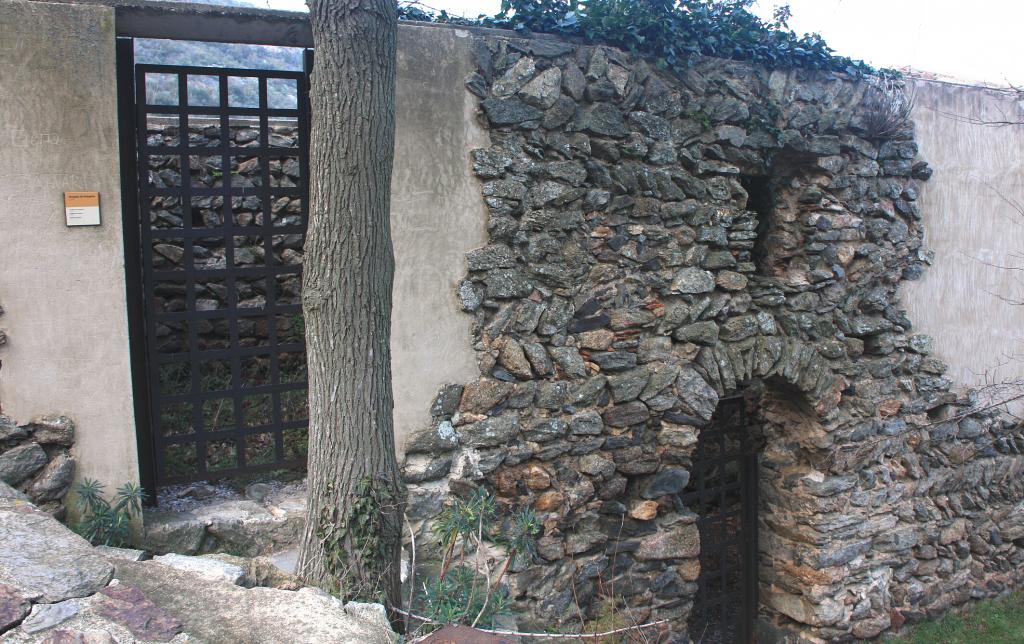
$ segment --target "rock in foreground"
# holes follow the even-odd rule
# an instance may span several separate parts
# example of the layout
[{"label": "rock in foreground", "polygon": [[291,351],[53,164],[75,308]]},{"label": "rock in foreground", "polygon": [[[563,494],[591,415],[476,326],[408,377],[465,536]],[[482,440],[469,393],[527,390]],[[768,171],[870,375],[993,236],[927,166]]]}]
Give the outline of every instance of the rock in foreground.
[{"label": "rock in foreground", "polygon": [[380,604],[345,603],[319,590],[306,588],[296,591],[262,587],[246,588],[235,584],[256,583],[266,575],[253,563],[251,576],[240,558],[168,556],[161,561],[133,561],[135,554],[118,549],[96,548],[27,501],[0,497],[0,643],[5,644],[131,644],[152,642],[267,643],[326,643],[394,644],[397,639]]},{"label": "rock in foreground", "polygon": [[108,584],[111,578],[114,566],[96,552],[88,542],[68,529],[51,516],[27,502],[10,499],[0,499],[0,562],[0,583],[13,587],[25,598],[35,602],[52,603],[93,594]]}]

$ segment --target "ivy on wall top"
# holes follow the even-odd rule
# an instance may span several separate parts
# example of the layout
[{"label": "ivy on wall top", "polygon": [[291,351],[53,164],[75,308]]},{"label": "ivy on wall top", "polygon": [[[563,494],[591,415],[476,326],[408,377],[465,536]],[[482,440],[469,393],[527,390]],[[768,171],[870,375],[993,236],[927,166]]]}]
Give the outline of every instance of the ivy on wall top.
[{"label": "ivy on wall top", "polygon": [[419,1],[400,2],[399,15],[403,19],[512,29],[522,33],[546,33],[581,38],[588,42],[605,44],[650,56],[663,68],[681,69],[686,67],[699,55],[753,62],[772,69],[800,68],[839,71],[857,75],[878,73],[864,62],[836,55],[818,34],[797,35],[786,25],[790,14],[787,6],[776,8],[773,21],[765,22],[748,10],[755,0],[502,0],[502,12],[492,17],[480,16],[474,20],[450,15],[446,11],[433,12]]}]

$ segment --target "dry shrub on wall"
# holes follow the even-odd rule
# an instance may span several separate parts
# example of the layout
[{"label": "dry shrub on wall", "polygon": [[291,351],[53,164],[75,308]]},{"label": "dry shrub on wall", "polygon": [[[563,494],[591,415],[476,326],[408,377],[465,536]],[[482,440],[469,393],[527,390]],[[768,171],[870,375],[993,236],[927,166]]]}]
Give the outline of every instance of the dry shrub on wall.
[{"label": "dry shrub on wall", "polygon": [[913,97],[906,94],[903,82],[895,79],[883,77],[874,80],[866,93],[861,106],[863,128],[868,138],[878,140],[908,137],[912,130],[911,118],[914,103]]}]

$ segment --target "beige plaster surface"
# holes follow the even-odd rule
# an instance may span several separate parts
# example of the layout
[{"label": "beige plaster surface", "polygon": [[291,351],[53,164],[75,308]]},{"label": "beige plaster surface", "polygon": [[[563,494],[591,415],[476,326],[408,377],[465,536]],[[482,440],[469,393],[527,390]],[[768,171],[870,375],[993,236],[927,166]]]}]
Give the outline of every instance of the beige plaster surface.
[{"label": "beige plaster surface", "polygon": [[396,444],[401,454],[409,431],[430,423],[429,406],[442,384],[461,383],[475,379],[477,370],[470,331],[472,317],[461,310],[457,296],[457,285],[466,274],[465,253],[486,243],[487,214],[481,196],[479,183],[471,171],[470,150],[489,145],[489,138],[477,121],[475,99],[464,87],[465,78],[474,70],[470,50],[471,38],[468,31],[401,25],[398,33],[396,99],[396,139],[392,186],[391,220],[396,266],[393,294],[392,355]]},{"label": "beige plaster surface", "polygon": [[[132,392],[130,382],[121,220],[113,10],[107,7],[0,0],[0,303],[7,312],[0,320],[10,339],[0,350],[0,403],[5,413],[22,422],[42,413],[65,412],[77,423],[77,437],[73,451],[78,461],[77,478],[93,477],[110,487],[138,480]],[[63,191],[99,191],[103,224],[97,227],[66,228],[63,205]]]},{"label": "beige plaster surface", "polygon": [[[128,352],[119,191],[113,10],[100,6],[0,0],[0,255],[0,303],[8,312],[0,322],[11,338],[0,351],[0,406],[20,421],[50,411],[70,414],[78,423],[79,476],[92,476],[111,485],[138,478]],[[393,365],[396,442],[401,453],[407,433],[430,422],[429,405],[441,384],[471,380],[477,375],[470,331],[472,318],[460,310],[455,289],[465,273],[465,253],[486,243],[486,213],[468,153],[489,143],[486,132],[478,125],[474,98],[463,87],[473,68],[468,30],[404,25],[399,28],[396,149],[392,189],[392,227],[396,259],[393,329]],[[1020,280],[1024,269],[1024,217],[1014,205],[1024,202],[1024,126],[986,127],[971,120],[1021,119],[1022,109],[1016,93],[919,80],[915,85],[915,121],[922,153],[936,173],[922,188],[921,203],[928,247],[935,251],[935,263],[919,281],[905,284],[902,295],[916,330],[936,337],[936,355],[950,364],[950,375],[962,385],[1022,377],[1024,308],[1005,301],[1024,298]],[[64,190],[99,190],[104,224],[95,228],[65,228],[61,197]]]},{"label": "beige plaster surface", "polygon": [[923,184],[920,201],[927,247],[935,252],[935,261],[919,281],[903,283],[902,298],[917,332],[929,333],[935,340],[935,355],[950,365],[949,375],[959,384],[973,386],[1024,379],[1024,307],[1007,301],[1024,299],[1024,188],[1024,124],[998,127],[976,121],[1024,120],[1024,101],[1017,93],[931,81],[918,81],[913,84],[915,106],[913,114],[921,155],[934,169],[933,177]]},{"label": "beige plaster surface", "polygon": [[[5,153],[0,156],[0,227],[4,260],[0,272],[0,302],[9,314],[0,322],[10,335],[10,343],[0,351],[0,400],[5,412],[23,421],[41,413],[64,412],[78,422],[79,477],[90,476],[112,485],[138,478],[129,365],[120,213],[113,13],[106,7],[0,0],[0,112]],[[396,444],[402,453],[407,433],[430,422],[429,405],[442,384],[469,380],[477,373],[470,335],[471,316],[462,313],[455,293],[465,271],[464,253],[485,243],[486,214],[470,164],[469,151],[488,144],[486,132],[476,123],[474,99],[464,88],[464,79],[473,70],[468,31],[402,26],[399,32],[396,153],[392,195],[392,224],[396,258],[393,333]],[[64,225],[62,195],[65,190],[99,190],[104,223],[98,228],[68,228]]]}]

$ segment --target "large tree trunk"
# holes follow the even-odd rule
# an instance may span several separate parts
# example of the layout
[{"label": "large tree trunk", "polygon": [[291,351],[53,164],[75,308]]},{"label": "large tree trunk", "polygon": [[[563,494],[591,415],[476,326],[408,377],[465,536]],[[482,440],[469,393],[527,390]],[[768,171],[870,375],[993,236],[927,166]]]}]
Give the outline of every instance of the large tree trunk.
[{"label": "large tree trunk", "polygon": [[310,222],[305,244],[303,301],[309,370],[309,433],[308,518],[299,555],[298,573],[306,581],[348,598],[375,598],[400,607],[399,563],[404,492],[395,456],[390,358],[391,297],[394,263],[389,221],[390,189],[394,143],[394,97],[397,18],[395,0],[308,0],[315,50],[311,95],[312,125],[310,148]]}]

